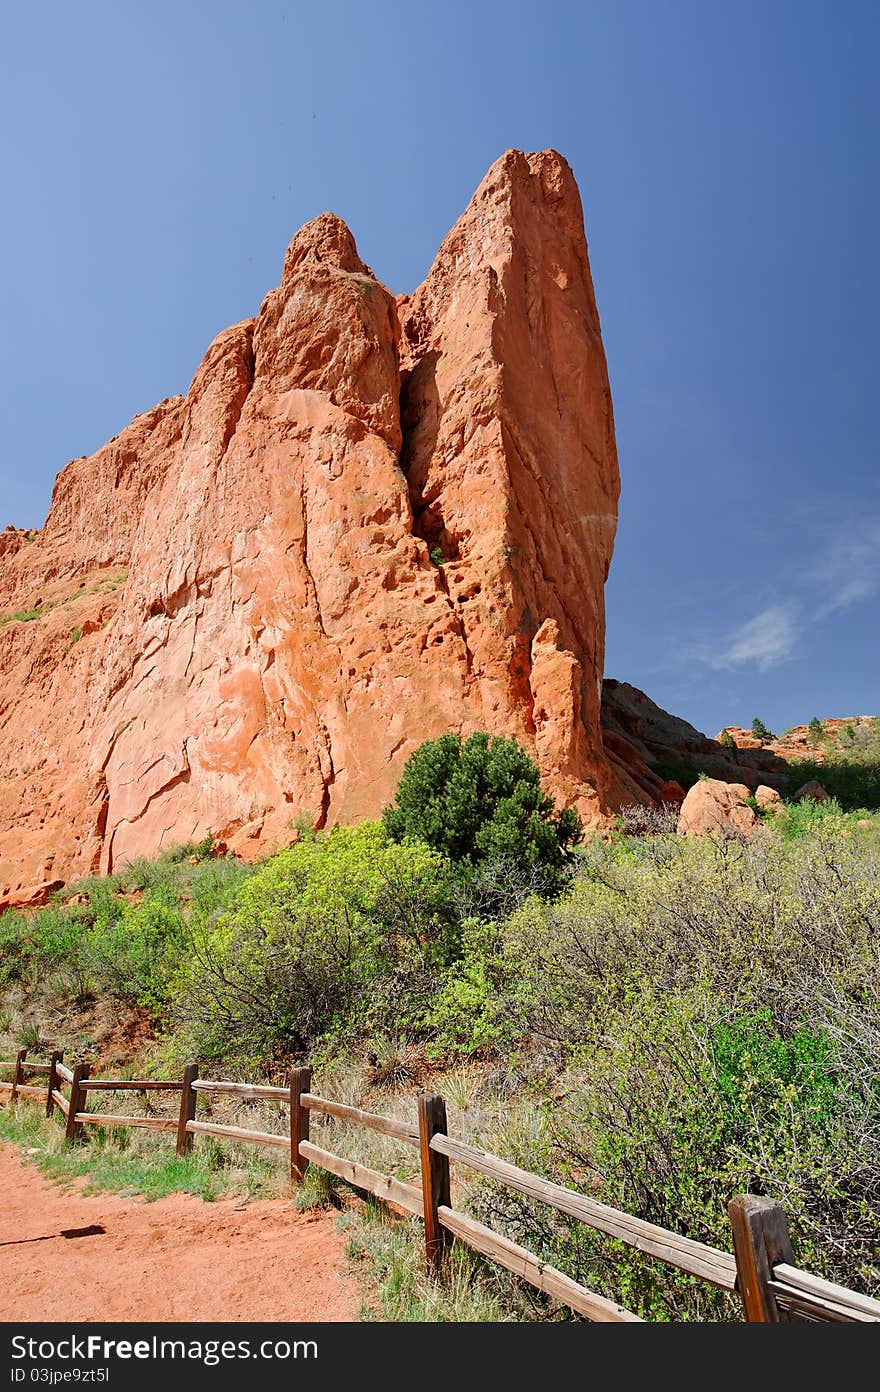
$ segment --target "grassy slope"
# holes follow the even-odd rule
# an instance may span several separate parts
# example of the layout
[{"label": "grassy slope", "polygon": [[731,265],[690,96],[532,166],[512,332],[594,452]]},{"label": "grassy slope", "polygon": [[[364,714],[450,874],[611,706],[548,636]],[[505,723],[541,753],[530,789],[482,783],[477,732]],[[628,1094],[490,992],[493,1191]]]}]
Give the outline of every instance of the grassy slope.
[{"label": "grassy slope", "polygon": [[[588,846],[574,892],[557,906],[525,905],[492,934],[480,933],[447,1003],[466,1039],[476,1012],[500,1011],[510,1031],[472,1060],[455,1061],[455,1031],[447,1024],[448,1056],[431,1066],[422,1040],[398,1040],[392,1015],[384,1032],[319,1074],[322,1092],[411,1120],[416,1090],[425,1085],[448,1096],[452,1132],[679,1231],[728,1246],[724,1208],[728,1190],[780,1193],[793,1217],[797,1249],[822,1274],[874,1291],[880,1281],[875,1194],[880,1191],[880,1101],[866,1061],[876,1057],[877,977],[873,935],[880,930],[880,817],[805,804],[789,809],[754,846],[680,843],[663,828]],[[121,876],[71,887],[47,911],[0,920],[3,951],[0,988],[0,1057],[9,1057],[27,1033],[33,1051],[54,1043],[91,1056],[106,1074],[107,1051],[87,1037],[90,1024],[127,1010],[160,1033],[175,986],[174,961],[164,953],[194,921],[208,925],[231,904],[248,872],[234,863],[211,861],[205,846],[140,864]],[[0,1136],[22,1147],[47,1175],[152,1198],[177,1190],[203,1195],[284,1193],[284,1163],[205,1137],[188,1160],[175,1160],[165,1137],[94,1130],[87,1144],[64,1152],[56,1128],[24,1105],[0,1113]],[[416,1229],[369,1206],[347,1212],[352,1259],[373,1281],[372,1316],[391,1319],[547,1318],[551,1307],[530,1304],[514,1283],[467,1257],[439,1284],[424,1276]],[[659,1279],[650,1264],[478,1184],[456,1199],[582,1280],[655,1319],[730,1317],[730,1311],[682,1278]],[[404,1178],[413,1177],[415,1158],[383,1139],[328,1122],[321,1144]],[[167,1075],[174,1040],[140,1034],[130,1063]],[[286,1060],[268,1056],[247,1076],[281,1077]],[[339,1186],[316,1181],[299,1202],[325,1202]]]}]

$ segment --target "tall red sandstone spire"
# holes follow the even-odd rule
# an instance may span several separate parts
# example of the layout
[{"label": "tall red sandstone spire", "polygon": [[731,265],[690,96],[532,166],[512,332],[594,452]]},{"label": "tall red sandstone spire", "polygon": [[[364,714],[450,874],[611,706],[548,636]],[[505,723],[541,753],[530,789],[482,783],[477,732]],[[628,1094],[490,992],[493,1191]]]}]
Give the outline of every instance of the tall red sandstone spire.
[{"label": "tall red sandstone spire", "polygon": [[613,795],[598,722],[604,633],[603,587],[613,549],[618,481],[610,396],[576,184],[561,156],[510,151],[491,168],[414,296],[396,301],[359,259],[351,232],[329,213],[300,230],[287,252],[281,286],[267,296],[256,319],[228,329],[211,345],[186,397],[164,401],[90,458],[74,461],[59,475],[46,525],[32,541],[15,530],[0,534],[0,612],[39,610],[39,618],[0,626],[0,904],[26,900],[51,883],[212,831],[242,850],[263,853],[292,839],[299,815],[321,825],[375,815],[392,795],[405,758],[424,740],[448,730],[513,734],[535,753],[551,791],[589,816],[604,810]]}]

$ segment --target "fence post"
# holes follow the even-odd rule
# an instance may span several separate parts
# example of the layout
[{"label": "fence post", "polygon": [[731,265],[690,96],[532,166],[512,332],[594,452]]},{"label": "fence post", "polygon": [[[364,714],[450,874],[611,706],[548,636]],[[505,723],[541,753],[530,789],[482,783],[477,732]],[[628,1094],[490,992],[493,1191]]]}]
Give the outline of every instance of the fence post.
[{"label": "fence post", "polygon": [[752,1195],[737,1196],[728,1204],[737,1272],[737,1287],[743,1302],[747,1322],[789,1322],[789,1313],[780,1308],[769,1285],[775,1264],[784,1263],[794,1264],[787,1221],[782,1206],[776,1201]]},{"label": "fence post", "polygon": [[76,1112],[85,1110],[86,1102],[86,1092],[80,1087],[81,1082],[90,1076],[90,1064],[76,1064],[72,1071],[69,1108],[65,1132],[65,1142],[72,1143],[82,1129],[82,1123],[76,1121]]},{"label": "fence post", "polygon": [[197,1093],[193,1088],[192,1084],[198,1077],[198,1064],[190,1063],[184,1068],[183,1084],[179,1115],[176,1146],[176,1155],[181,1156],[186,1155],[191,1151],[193,1142],[193,1134],[187,1130],[187,1124],[195,1118],[197,1099]]},{"label": "fence post", "polygon": [[46,1107],[46,1116],[51,1118],[55,1104],[53,1094],[58,1086],[58,1076],[56,1070],[56,1063],[64,1058],[64,1050],[56,1050],[50,1054],[48,1080]]},{"label": "fence post", "polygon": [[424,1094],[419,1098],[418,1109],[426,1252],[429,1265],[438,1270],[449,1243],[449,1233],[439,1222],[438,1209],[439,1205],[450,1206],[450,1169],[448,1157],[430,1149],[430,1140],[437,1133],[446,1134],[447,1124],[445,1101],[441,1095]]},{"label": "fence post", "polygon": [[14,1103],[17,1096],[17,1090],[22,1081],[23,1064],[27,1056],[27,1049],[23,1048],[18,1051],[16,1059],[12,1082],[10,1102]]},{"label": "fence post", "polygon": [[310,1116],[309,1109],[302,1105],[301,1098],[304,1093],[308,1093],[311,1087],[312,1071],[307,1065],[291,1070],[290,1083],[289,1121],[290,1125],[290,1163],[291,1185],[296,1186],[304,1180],[309,1162],[300,1155],[299,1148],[301,1142],[310,1140]]}]

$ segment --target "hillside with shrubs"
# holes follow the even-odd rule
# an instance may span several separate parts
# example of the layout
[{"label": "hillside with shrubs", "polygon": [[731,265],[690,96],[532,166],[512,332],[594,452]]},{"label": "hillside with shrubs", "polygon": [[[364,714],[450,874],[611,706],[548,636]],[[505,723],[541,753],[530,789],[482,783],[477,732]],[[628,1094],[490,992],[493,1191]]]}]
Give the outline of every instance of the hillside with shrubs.
[{"label": "hillside with shrubs", "polygon": [[[679,837],[672,809],[623,813],[614,827],[583,839],[575,816],[555,810],[527,756],[510,740],[445,736],[416,751],[382,820],[313,833],[253,867],[214,853],[210,840],[65,888],[45,908],[0,917],[0,1054],[60,1047],[101,1067],[119,1046],[119,1022],[136,1022],[137,1064],[163,1077],[193,1058],[209,1076],[282,1081],[292,1063],[309,1060],[324,1088],[388,1114],[412,1115],[414,1094],[428,1084],[448,1097],[452,1131],[532,1170],[690,1237],[728,1248],[727,1201],[736,1193],[768,1194],[785,1204],[800,1265],[869,1294],[880,1294],[880,958],[880,833],[877,731],[849,745],[844,732],[812,761],[832,796],[827,802],[781,803],[752,836]],[[460,1198],[471,1210],[585,1284],[654,1320],[738,1319],[736,1301],[531,1201],[476,1179]],[[453,1317],[414,1301],[401,1312],[401,1290],[416,1280],[392,1221],[372,1213],[352,1229],[351,1248],[377,1270],[388,1318],[561,1318],[564,1314],[472,1262],[460,1275],[464,1296]],[[417,1161],[388,1149],[380,1162],[406,1179]],[[352,1157],[368,1139],[342,1131]],[[157,1144],[132,1135],[130,1148]]]}]

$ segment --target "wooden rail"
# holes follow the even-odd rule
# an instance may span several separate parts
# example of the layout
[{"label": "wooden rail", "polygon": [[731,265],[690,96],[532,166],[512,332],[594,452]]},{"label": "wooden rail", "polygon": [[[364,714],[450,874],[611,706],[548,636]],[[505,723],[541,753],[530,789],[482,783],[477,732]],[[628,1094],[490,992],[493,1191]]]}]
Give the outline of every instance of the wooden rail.
[{"label": "wooden rail", "polygon": [[[288,1087],[199,1078],[196,1064],[189,1064],[180,1080],[90,1079],[87,1065],[65,1066],[59,1050],[45,1063],[30,1063],[22,1049],[15,1060],[0,1067],[14,1069],[12,1081],[0,1083],[13,1104],[20,1095],[45,1098],[47,1116],[57,1107],[64,1117],[66,1140],[73,1142],[84,1126],[127,1127],[176,1133],[177,1154],[186,1154],[199,1134],[289,1151],[292,1184],[301,1184],[311,1163],[425,1223],[426,1260],[441,1274],[449,1242],[456,1239],[592,1322],[637,1322],[639,1317],[616,1302],[591,1291],[502,1234],[452,1206],[450,1162],[461,1165],[666,1264],[741,1298],[747,1322],[825,1322],[880,1323],[880,1302],[799,1269],[794,1260],[784,1210],[773,1200],[750,1195],[734,1198],[729,1207],[733,1254],[665,1229],[528,1171],[448,1134],[444,1099],[436,1095],[419,1098],[417,1126],[312,1093],[310,1068],[293,1069]],[[312,1112],[387,1136],[420,1151],[421,1185],[408,1182],[322,1148],[309,1137]],[[284,1135],[195,1118],[199,1094],[285,1103],[287,1126]],[[178,1117],[136,1116],[87,1111],[90,1092],[179,1092]],[[46,1076],[45,1086],[36,1087],[23,1081],[28,1074]]]},{"label": "wooden rail", "polygon": [[321,1098],[310,1093],[303,1093],[300,1099],[301,1105],[308,1109],[317,1111],[380,1133],[389,1135],[417,1147],[419,1146],[419,1133],[417,1128],[408,1126],[404,1123],[371,1112],[363,1111],[353,1106]]},{"label": "wooden rail", "polygon": [[472,1169],[531,1198],[547,1203],[556,1210],[627,1244],[727,1291],[736,1290],[736,1262],[732,1255],[672,1232],[610,1207],[577,1192],[539,1178],[477,1148],[444,1135],[435,1135],[431,1141],[431,1149],[465,1164]]},{"label": "wooden rail", "polygon": [[423,1202],[422,1189],[327,1151],[308,1141],[300,1142],[300,1153],[309,1161],[347,1181],[356,1187],[364,1190],[417,1216],[422,1216]]},{"label": "wooden rail", "polygon": [[57,1089],[53,1089],[51,1095],[53,1101],[61,1110],[67,1118],[69,1115],[69,1103],[64,1097],[62,1093]]},{"label": "wooden rail", "polygon": [[157,1118],[99,1113],[77,1112],[75,1116],[75,1121],[80,1124],[84,1124],[113,1127],[125,1127],[173,1131],[177,1131],[177,1120],[172,1118]]},{"label": "wooden rail", "polygon": [[439,1206],[438,1213],[442,1225],[457,1238],[498,1264],[592,1321],[601,1322],[642,1322],[640,1318],[617,1304],[588,1290],[550,1265],[541,1262],[525,1249],[468,1216],[445,1206]]},{"label": "wooden rail", "polygon": [[167,1091],[178,1092],[182,1090],[184,1084],[180,1081],[103,1079],[94,1079],[90,1078],[81,1082],[82,1089],[87,1090],[126,1091]]},{"label": "wooden rail", "polygon": [[247,1083],[203,1080],[193,1080],[192,1086],[195,1091],[216,1094],[231,1094],[247,1099],[261,1099],[285,1101],[289,1101],[289,1088],[284,1088],[266,1085],[256,1085]]},{"label": "wooden rail", "polygon": [[875,1322],[878,1318],[878,1302],[836,1284],[802,1271],[786,1263],[779,1263],[774,1268],[770,1284],[777,1301],[793,1312],[836,1322]]},{"label": "wooden rail", "polygon": [[189,1134],[207,1134],[219,1136],[234,1140],[287,1150],[289,1149],[289,1137],[285,1136],[216,1123],[206,1123],[192,1120],[187,1122],[186,1129]]}]

